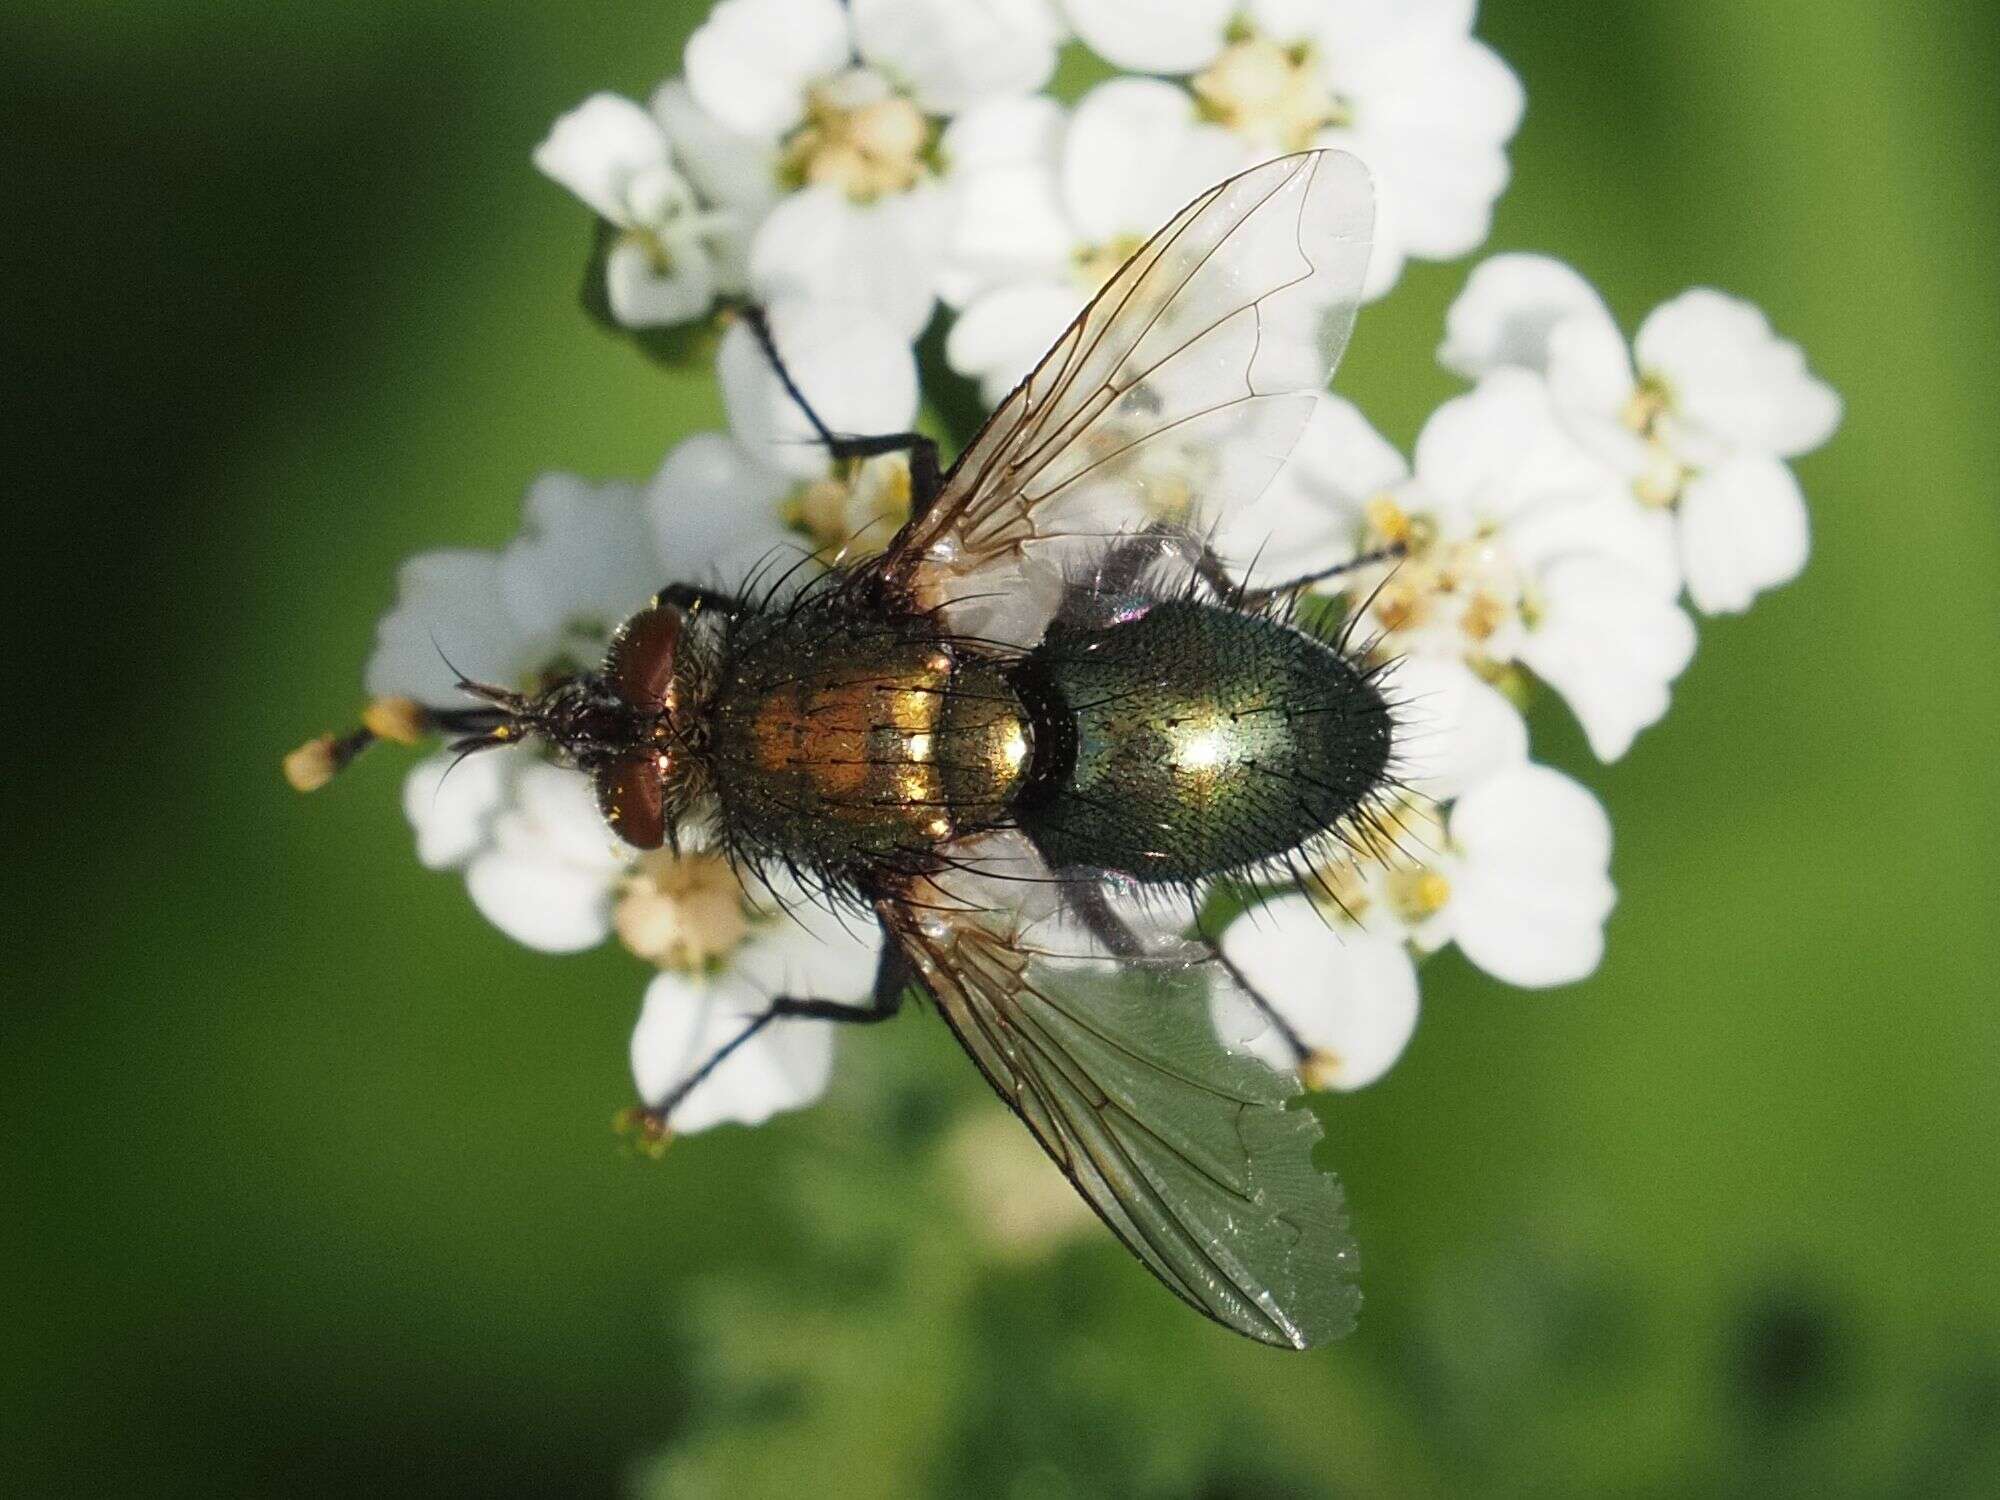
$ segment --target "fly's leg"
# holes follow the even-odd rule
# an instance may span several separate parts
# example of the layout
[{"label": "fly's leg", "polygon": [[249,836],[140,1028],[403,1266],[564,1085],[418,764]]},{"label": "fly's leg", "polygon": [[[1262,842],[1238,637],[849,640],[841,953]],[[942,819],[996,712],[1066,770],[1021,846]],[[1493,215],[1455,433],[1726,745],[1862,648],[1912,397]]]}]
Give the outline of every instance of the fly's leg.
[{"label": "fly's leg", "polygon": [[1405,556],[1406,549],[1401,542],[1368,552],[1342,562],[1271,585],[1253,589],[1233,578],[1217,553],[1203,541],[1192,562],[1195,569],[1222,597],[1233,600],[1240,607],[1253,610],[1264,607],[1274,600],[1347,573]]},{"label": "fly's leg", "polygon": [[888,1020],[899,1012],[905,990],[915,981],[913,973],[897,942],[887,934],[870,999],[864,1006],[819,999],[775,997],[765,1009],[748,1018],[742,1029],[718,1048],[657,1104],[632,1110],[628,1115],[643,1142],[662,1145],[669,1138],[671,1113],[726,1060],[772,1022],[781,1019],[813,1019],[839,1024],[870,1024]]},{"label": "fly's leg", "polygon": [[754,304],[745,307],[741,314],[789,397],[804,415],[823,446],[835,460],[856,460],[893,452],[908,452],[910,461],[912,520],[920,520],[941,489],[941,472],[936,442],[923,434],[911,432],[862,436],[835,434],[821,418],[796,383],[777,348],[764,309]]}]

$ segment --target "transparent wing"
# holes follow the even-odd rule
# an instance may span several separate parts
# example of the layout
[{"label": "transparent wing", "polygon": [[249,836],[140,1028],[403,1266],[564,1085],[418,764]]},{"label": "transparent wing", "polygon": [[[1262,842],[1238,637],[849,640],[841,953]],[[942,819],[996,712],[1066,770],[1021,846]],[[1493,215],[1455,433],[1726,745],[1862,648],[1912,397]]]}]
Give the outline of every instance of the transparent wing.
[{"label": "transparent wing", "polygon": [[1300,1087],[1255,1059],[1223,1047],[1209,1019],[1209,986],[1230,981],[1190,945],[1095,932],[1067,911],[1067,895],[1018,835],[994,835],[955,869],[919,884],[905,904],[885,903],[883,915],[960,1042],[1095,1211],[1142,1262],[1185,1301],[1229,1327],[1267,1343],[1305,1349],[1349,1331],[1360,1299],[1352,1280],[1355,1258],[1338,1181],[1314,1168],[1310,1154],[1323,1133],[1311,1112],[1286,1107]]},{"label": "transparent wing", "polygon": [[955,463],[934,506],[896,538],[881,563],[886,577],[920,607],[951,609],[983,601],[952,625],[1029,644],[1039,624],[1028,601],[1047,605],[1046,592],[1021,585],[1062,571],[1078,546],[1164,524],[1204,531],[1255,500],[1288,456],[1351,333],[1368,256],[1374,199],[1366,168],[1344,152],[1318,151],[1273,160],[1213,187],[1186,206],[1115,274],[1024,382],[1005,400]]}]

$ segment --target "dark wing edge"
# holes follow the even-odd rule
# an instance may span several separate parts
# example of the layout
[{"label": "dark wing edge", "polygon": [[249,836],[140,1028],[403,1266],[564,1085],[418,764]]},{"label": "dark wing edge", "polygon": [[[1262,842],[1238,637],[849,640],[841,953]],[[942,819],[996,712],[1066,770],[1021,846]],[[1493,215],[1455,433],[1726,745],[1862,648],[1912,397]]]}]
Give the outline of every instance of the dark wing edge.
[{"label": "dark wing edge", "polygon": [[1350,1331],[1361,1297],[1353,1281],[1356,1259],[1338,1179],[1311,1164],[1322,1127],[1310,1110],[1286,1107],[1301,1091],[1296,1081],[1222,1045],[1210,1021],[1207,985],[1228,980],[1214,966],[1122,965],[1104,956],[1059,959],[993,927],[993,913],[883,902],[882,917],[962,1046],[1087,1202],[1132,1253],[1183,1301],[1241,1334],[1281,1347],[1308,1349]]},{"label": "dark wing edge", "polygon": [[1373,193],[1366,167],[1345,152],[1316,151],[1271,160],[1208,189],[1180,211],[1114,274],[1033,370],[1000,405],[955,462],[929,512],[904,527],[875,566],[888,585],[924,605],[948,603],[1033,542],[1131,532],[1159,518],[1168,485],[1156,470],[1169,447],[1233,455],[1201,485],[1205,518],[1254,501],[1290,452],[1352,331],[1372,233]]}]

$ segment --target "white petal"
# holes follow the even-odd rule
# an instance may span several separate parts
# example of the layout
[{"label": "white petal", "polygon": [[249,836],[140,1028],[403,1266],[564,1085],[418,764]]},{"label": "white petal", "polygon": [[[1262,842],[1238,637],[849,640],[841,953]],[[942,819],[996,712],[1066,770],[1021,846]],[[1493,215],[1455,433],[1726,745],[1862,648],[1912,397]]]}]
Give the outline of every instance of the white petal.
[{"label": "white petal", "polygon": [[954,179],[949,195],[951,210],[939,288],[947,301],[961,308],[984,290],[1023,280],[1070,280],[1070,258],[1080,240],[1065,215],[1053,164],[1023,163],[988,167]]},{"label": "white petal", "polygon": [[1448,830],[1463,859],[1453,875],[1449,912],[1455,940],[1473,963],[1511,984],[1534,987],[1571,982],[1595,970],[1603,951],[1602,927],[1616,900],[1609,878],[1610,827],[1601,805],[1582,785],[1546,767],[1524,764],[1497,774],[1462,796],[1452,810]]},{"label": "white petal", "polygon": [[575,194],[602,217],[621,226],[631,222],[625,190],[637,174],[669,166],[668,141],[655,120],[635,102],[609,92],[596,94],[558,119],[533,154],[534,166]]},{"label": "white petal", "polygon": [[849,63],[850,43],[847,15],[838,0],[722,0],[690,38],[683,58],[690,94],[707,112],[738,134],[771,137],[792,128],[803,116],[806,89],[815,81],[837,74]]},{"label": "white petal", "polygon": [[1696,638],[1689,616],[1628,567],[1609,559],[1578,556],[1558,560],[1545,569],[1540,580],[1540,616],[1519,650],[1519,658],[1566,700],[1600,760],[1616,760],[1629,748],[1638,731],[1659,720],[1669,704],[1669,685],[1691,660]]},{"label": "white petal", "polygon": [[[1838,426],[1842,409],[1839,395],[1809,373],[1799,346],[1774,335],[1764,314],[1751,303],[1708,289],[1694,289],[1653,310],[1641,327],[1634,345],[1641,368],[1666,382],[1676,417],[1721,447],[1792,457],[1823,444]],[[1716,462],[1720,454],[1700,452],[1689,455],[1697,462]]]},{"label": "white petal", "polygon": [[[823,1093],[831,1073],[833,1027],[822,1021],[792,1019],[774,1021],[730,1054],[671,1114],[668,1125],[677,1132],[691,1133],[725,1122],[759,1124],[774,1113],[810,1104]],[[654,1106],[734,1037],[767,1005],[770,998],[732,973],[710,981],[664,972],[652,980],[631,1043],[631,1062],[640,1098]]]},{"label": "white petal", "polygon": [[511,807],[495,824],[495,845],[511,854],[569,866],[605,883],[617,878],[629,863],[630,851],[617,841],[600,813],[589,779],[579,770],[531,759],[518,770]]},{"label": "white petal", "polygon": [[1028,94],[1041,87],[1053,71],[1061,27],[1046,0],[850,0],[856,41],[862,57],[906,87],[926,113],[954,114],[984,99],[1010,94]]},{"label": "white petal", "polygon": [[1689,593],[1696,607],[1706,613],[1741,612],[1761,591],[1792,580],[1803,569],[1810,550],[1810,526],[1804,498],[1790,469],[1776,458],[1745,454],[1697,477],[1684,490],[1678,508],[1681,554]]},{"label": "white petal", "polygon": [[828,184],[803,189],[781,200],[758,229],[750,252],[751,289],[764,301],[797,298],[826,303],[852,303],[872,308],[904,338],[914,340],[927,323],[934,304],[948,226],[949,200],[933,183],[868,204],[855,204],[839,189]]},{"label": "white petal", "polygon": [[579,952],[599,944],[610,932],[610,884],[575,866],[495,849],[477,854],[467,869],[467,887],[476,907],[492,924],[519,943],[546,953]]},{"label": "white petal", "polygon": [[755,461],[733,437],[722,433],[701,433],[686,439],[670,451],[647,491],[646,510],[664,567],[656,588],[672,580],[734,588],[777,552],[796,552],[796,540],[781,522],[779,505],[794,483],[791,477]]},{"label": "white petal", "polygon": [[649,99],[650,110],[672,144],[679,165],[704,201],[736,210],[755,220],[778,199],[778,152],[767,137],[735,131],[699,106],[684,81],[673,79],[663,83]]},{"label": "white petal", "polygon": [[1549,334],[1558,323],[1575,314],[1592,315],[1617,330],[1600,296],[1582,276],[1562,262],[1540,254],[1512,253],[1493,256],[1478,264],[1446,314],[1446,335],[1437,357],[1443,366],[1472,380],[1505,364],[1546,372]]},{"label": "white petal", "polygon": [[[1548,330],[1546,376],[1553,396],[1566,415],[1583,416],[1617,425],[1635,389],[1635,375],[1623,336],[1609,317],[1583,311],[1563,318]],[[1634,432],[1625,438],[1636,453],[1640,439]]]},{"label": "white petal", "polygon": [[525,945],[547,952],[571,952],[594,946],[609,934],[611,897],[628,859],[600,817],[587,779],[577,771],[530,761],[517,774],[510,804],[493,819],[491,847],[475,855],[467,869],[467,885],[476,906],[495,926]]},{"label": "white petal", "polygon": [[419,861],[430,869],[445,869],[461,864],[491,842],[493,820],[502,807],[514,775],[526,751],[519,748],[506,748],[465,756],[442,752],[417,764],[403,780],[402,809],[415,831]]},{"label": "white petal", "polygon": [[646,603],[661,584],[662,565],[654,549],[638,486],[623,482],[593,483],[569,474],[542,475],[529,490],[522,532],[502,555],[498,570],[501,593],[526,640],[553,644],[566,632],[582,628],[586,634],[607,636],[614,626]]},{"label": "white petal", "polygon": [[681,80],[670,80],[655,91],[649,105],[672,142],[679,163],[705,204],[713,206],[718,216],[705,238],[712,255],[717,287],[733,293],[747,287],[749,250],[756,230],[779,197],[778,154],[769,138],[737,134],[698,106]]},{"label": "white petal", "polygon": [[706,312],[715,299],[717,288],[715,268],[706,250],[691,240],[676,247],[664,272],[657,267],[646,245],[628,237],[614,245],[606,261],[606,287],[611,313],[621,325],[631,328],[659,327],[692,321]]},{"label": "white petal", "polygon": [[952,176],[976,173],[991,168],[1035,163],[1050,166],[1057,160],[1069,113],[1059,101],[1040,95],[1024,97],[1005,97],[984,102],[953,118],[943,132],[939,148]]},{"label": "white petal", "polygon": [[[1318,33],[1321,46],[1336,66],[1347,61],[1353,71],[1365,74],[1386,61],[1395,63],[1398,50],[1413,51],[1418,55],[1470,34],[1475,0],[1317,0],[1324,15]],[[1400,78],[1405,69],[1394,68],[1391,75]]]},{"label": "white petal", "polygon": [[1473,392],[1446,402],[1431,416],[1419,436],[1415,457],[1416,478],[1440,509],[1484,523],[1509,525],[1544,508],[1578,506],[1626,497],[1621,479],[1578,443],[1557,417],[1546,385],[1524,370],[1503,368],[1483,378]]},{"label": "white petal", "polygon": [[[911,349],[894,328],[868,308],[857,304],[790,299],[771,303],[767,311],[772,335],[796,384],[835,433],[877,434],[907,431],[917,411],[917,375]],[[717,372],[733,432],[753,456],[772,467],[807,479],[825,472],[827,460],[803,414],[784,389],[749,329],[740,323],[728,330],[718,354]]]},{"label": "white petal", "polygon": [[1508,766],[1526,761],[1528,746],[1527,726],[1512,703],[1460,661],[1414,656],[1398,663],[1384,685],[1396,712],[1395,771],[1404,786],[1442,802]]},{"label": "white petal", "polygon": [[1088,47],[1118,67],[1138,72],[1187,73],[1200,69],[1221,51],[1226,27],[1238,7],[1236,0],[1066,0],[1063,7],[1072,26]]},{"label": "white petal", "polygon": [[987,406],[996,406],[1047,350],[1085,303],[1083,291],[1066,282],[1030,281],[999,287],[975,299],[954,321],[946,338],[946,361],[955,372],[979,379]]},{"label": "white petal", "polygon": [[733,958],[733,967],[751,984],[770,995],[785,995],[861,1003],[871,996],[883,940],[879,923],[867,909],[844,904],[830,908],[824,898],[795,891],[786,893],[785,908],[772,914]]},{"label": "white petal", "polygon": [[398,571],[398,603],[378,624],[377,641],[364,675],[369,694],[407,696],[422,702],[443,705],[460,703],[457,674],[503,685],[514,684],[533,664],[522,659],[525,643],[503,600],[496,556],[486,551],[432,551],[409,558]]},{"label": "white petal", "polygon": [[1504,146],[1519,122],[1523,98],[1519,80],[1489,49],[1467,37],[1419,25],[1406,28],[1392,44],[1365,54],[1337,40],[1329,44],[1328,61],[1337,86],[1349,96],[1355,119],[1350,141],[1377,172],[1382,196],[1393,201],[1400,239],[1410,252],[1428,258],[1449,258],[1468,252],[1487,237],[1492,205],[1509,180]]},{"label": "white petal", "polygon": [[1100,84],[1083,97],[1074,111],[1064,147],[1063,194],[1070,218],[1090,246],[1127,236],[1147,237],[1199,193],[1251,163],[1249,143],[1220,126],[1198,123],[1193,97],[1177,86],[1155,79],[1123,78]]},{"label": "white petal", "polygon": [[[1320,1063],[1334,1089],[1360,1089],[1382,1076],[1401,1054],[1416,1026],[1419,996],[1414,964],[1400,938],[1332,927],[1308,898],[1296,895],[1279,898],[1238,918],[1223,934],[1223,952],[1309,1048],[1327,1055]],[[1275,1068],[1290,1070],[1293,1056],[1274,1026],[1259,1031],[1237,1010],[1242,1000],[1218,991],[1216,1029],[1225,1037],[1248,1036],[1247,1049]]]}]

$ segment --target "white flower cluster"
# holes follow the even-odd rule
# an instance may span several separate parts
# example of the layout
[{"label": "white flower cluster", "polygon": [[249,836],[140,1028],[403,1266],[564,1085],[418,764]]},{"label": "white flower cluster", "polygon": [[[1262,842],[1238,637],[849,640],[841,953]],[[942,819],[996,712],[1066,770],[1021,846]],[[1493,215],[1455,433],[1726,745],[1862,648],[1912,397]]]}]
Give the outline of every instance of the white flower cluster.
[{"label": "white flower cluster", "polygon": [[[1599,758],[1613,761],[1668,710],[1671,684],[1693,657],[1696,630],[1682,597],[1703,613],[1738,610],[1803,569],[1809,546],[1804,500],[1786,461],[1826,441],[1840,419],[1840,401],[1754,306],[1706,288],[1683,293],[1646,318],[1631,351],[1601,298],[1574,270],[1548,257],[1514,254],[1481,263],[1448,313],[1440,361],[1475,384],[1431,415],[1408,464],[1351,405],[1328,395],[1274,486],[1292,514],[1316,514],[1352,558],[1394,552],[1337,578],[1352,632],[1398,666],[1390,682],[1403,703],[1402,794],[1297,890],[1246,912],[1224,934],[1224,950],[1277,1008],[1292,1034],[1266,1033],[1257,1046],[1275,1064],[1302,1046],[1311,1082],[1359,1088],[1391,1066],[1414,1030],[1419,1004],[1414,962],[1450,942],[1494,978],[1528,988],[1575,981],[1596,969],[1614,893],[1608,878],[1610,828],[1600,803],[1576,781],[1528,759],[1528,731],[1515,704],[1539,683],[1564,700]],[[1330,540],[1318,526],[1273,536],[1262,561],[1281,575],[1318,567]]]},{"label": "white flower cluster", "polygon": [[[1569,706],[1598,756],[1614,760],[1660,715],[1695,646],[1694,612],[1737,611],[1802,568],[1809,544],[1804,502],[1786,461],[1827,440],[1840,405],[1754,307],[1710,290],[1689,291],[1646,318],[1630,350],[1601,298],[1568,266],[1537,255],[1500,255],[1479,266],[1449,313],[1440,359],[1472,388],[1436,410],[1406,462],[1350,404],[1328,395],[1245,528],[1218,536],[1275,579],[1353,561],[1316,604],[1386,662],[1401,721],[1396,792],[1292,889],[1268,892],[1223,933],[1224,953],[1279,1010],[1250,1046],[1322,1087],[1361,1087],[1391,1067],[1416,1026],[1419,959],[1449,944],[1502,982],[1531,988],[1576,980],[1596,968],[1612,903],[1609,820],[1588,789],[1531,759],[1522,703],[1543,685]],[[599,216],[605,305],[635,331],[705,321],[746,300],[762,305],[793,374],[837,432],[907,430],[920,406],[914,343],[944,311],[943,358],[996,403],[1141,241],[1205,187],[1274,154],[1334,144],[1367,162],[1378,193],[1368,298],[1388,292],[1408,258],[1455,259],[1484,242],[1524,102],[1516,75],[1472,34],[1473,0],[719,0],[646,105],[600,93],[557,120],[533,160]],[[685,439],[646,486],[545,479],[529,494],[524,532],[504,553],[430,553],[409,562],[367,676],[373,693],[450,702],[455,674],[524,687],[597,662],[611,629],[668,581],[739,583],[760,561],[879,547],[908,513],[910,474],[901,455],[832,466],[743,324],[727,322],[716,366],[730,429]],[[611,839],[582,777],[519,747],[418,766],[404,797],[425,865],[461,869],[481,913],[525,945],[566,953],[615,938],[654,971],[631,1052],[641,1099],[658,1104],[774,993],[862,1000],[880,941],[868,916],[797,903],[790,889],[748,892],[718,855],[633,854]],[[780,1020],[738,1049],[673,1111],[674,1130],[762,1118],[815,1099],[829,1077],[833,1027]],[[1067,104],[1045,94],[1060,48],[1078,41],[1122,73]],[[1258,1032],[1247,1017],[1218,1016],[1226,1035]]]}]

